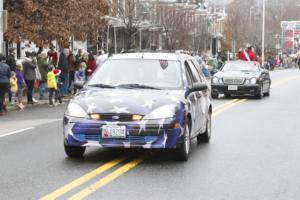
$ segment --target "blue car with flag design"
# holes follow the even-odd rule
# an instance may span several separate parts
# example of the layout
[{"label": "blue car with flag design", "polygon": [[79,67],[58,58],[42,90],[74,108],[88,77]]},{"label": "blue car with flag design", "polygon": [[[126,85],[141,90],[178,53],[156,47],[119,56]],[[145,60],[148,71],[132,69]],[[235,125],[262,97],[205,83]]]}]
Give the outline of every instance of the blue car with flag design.
[{"label": "blue car with flag design", "polygon": [[211,119],[212,109],[210,88],[195,59],[189,55],[168,53],[127,53],[113,56],[104,63],[83,86],[70,102],[64,116],[64,146],[66,154],[70,157],[82,157],[87,147],[94,146],[106,148],[134,148],[157,149],[173,149],[179,159],[187,160],[190,153],[190,144],[192,139],[197,138],[198,142],[209,142],[211,135]]}]

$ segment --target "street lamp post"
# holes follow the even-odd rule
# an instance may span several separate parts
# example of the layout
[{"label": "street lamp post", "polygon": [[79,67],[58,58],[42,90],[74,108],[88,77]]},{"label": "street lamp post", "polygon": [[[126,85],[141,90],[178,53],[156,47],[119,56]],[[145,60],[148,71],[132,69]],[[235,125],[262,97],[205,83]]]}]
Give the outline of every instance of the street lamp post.
[{"label": "street lamp post", "polygon": [[263,6],[262,21],[262,64],[264,64],[265,58],[265,0],[263,0]]}]

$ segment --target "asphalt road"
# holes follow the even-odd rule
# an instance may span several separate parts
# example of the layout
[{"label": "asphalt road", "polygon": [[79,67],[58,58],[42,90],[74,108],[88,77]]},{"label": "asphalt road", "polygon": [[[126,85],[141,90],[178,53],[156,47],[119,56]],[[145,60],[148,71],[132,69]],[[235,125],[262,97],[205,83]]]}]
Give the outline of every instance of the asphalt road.
[{"label": "asphalt road", "polygon": [[0,199],[6,200],[17,199],[33,199],[58,197],[58,199],[79,199],[80,195],[89,199],[181,199],[225,200],[229,199],[246,200],[260,199],[267,200],[295,200],[300,198],[300,127],[299,123],[300,117],[300,70],[286,70],[271,72],[273,84],[270,97],[259,100],[248,98],[239,101],[234,98],[214,100],[213,137],[209,144],[198,144],[193,140],[191,157],[188,162],[175,161],[171,153],[159,151],[152,152],[137,150],[112,150],[92,148],[87,151],[83,159],[70,159],[65,156],[62,144],[62,125],[61,121],[65,106],[53,108],[42,106],[28,109],[21,112],[12,112],[8,115],[0,118]]}]

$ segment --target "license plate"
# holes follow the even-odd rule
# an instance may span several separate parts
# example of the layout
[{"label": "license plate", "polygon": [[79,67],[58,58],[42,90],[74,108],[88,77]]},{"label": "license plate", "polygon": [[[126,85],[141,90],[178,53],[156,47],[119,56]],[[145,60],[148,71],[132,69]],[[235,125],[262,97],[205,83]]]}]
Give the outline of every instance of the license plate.
[{"label": "license plate", "polygon": [[238,90],[238,86],[236,85],[229,85],[228,88],[228,90],[232,90],[230,91],[234,90]]},{"label": "license plate", "polygon": [[126,138],[126,127],[124,126],[113,126],[109,125],[111,126],[104,125],[106,126],[102,126],[102,138]]}]

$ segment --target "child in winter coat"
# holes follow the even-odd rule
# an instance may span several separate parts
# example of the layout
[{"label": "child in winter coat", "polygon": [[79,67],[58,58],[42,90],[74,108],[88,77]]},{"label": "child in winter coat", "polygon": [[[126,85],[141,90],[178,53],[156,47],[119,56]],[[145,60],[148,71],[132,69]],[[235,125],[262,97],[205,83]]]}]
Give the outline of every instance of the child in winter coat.
[{"label": "child in winter coat", "polygon": [[12,71],[11,73],[10,84],[10,91],[12,95],[12,101],[11,101],[13,106],[16,106],[18,102],[17,94],[18,90],[18,86],[17,81],[16,73]]},{"label": "child in winter coat", "polygon": [[55,101],[56,103],[58,99],[60,103],[62,103],[61,99],[59,95],[57,95],[58,88],[57,86],[57,82],[54,72],[54,67],[52,65],[48,67],[47,80],[47,84],[49,91],[49,106],[52,107],[54,106],[53,99],[53,94],[55,94]]},{"label": "child in winter coat", "polygon": [[18,89],[17,93],[18,101],[18,105],[20,109],[24,109],[25,106],[23,105],[22,100],[23,92],[25,84],[25,82],[22,70],[23,70],[22,64],[17,64],[16,69],[16,74]]}]

